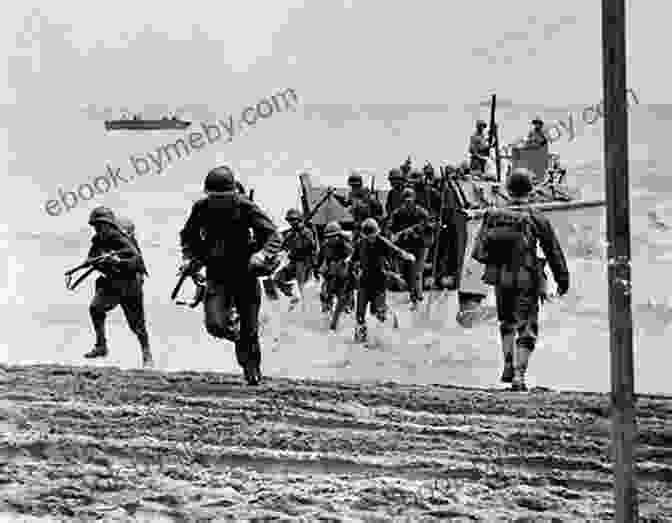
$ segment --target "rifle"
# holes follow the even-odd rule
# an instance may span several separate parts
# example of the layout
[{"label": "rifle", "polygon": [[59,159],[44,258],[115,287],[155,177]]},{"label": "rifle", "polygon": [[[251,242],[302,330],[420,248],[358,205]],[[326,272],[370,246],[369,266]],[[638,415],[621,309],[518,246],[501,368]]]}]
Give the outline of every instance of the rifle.
[{"label": "rifle", "polygon": [[[171,294],[171,300],[175,302],[178,305],[187,305],[191,308],[195,308],[204,298],[206,288],[205,283],[205,279],[199,272],[201,267],[200,263],[192,260],[191,262],[180,267],[178,274],[180,275],[177,283]],[[196,292],[194,298],[189,302],[182,300],[176,300],[180,290],[187,277],[191,277],[196,287]]]},{"label": "rifle", "polygon": [[[112,257],[119,254],[119,251],[113,251],[93,258],[89,258],[75,267],[64,272],[65,280],[65,284],[67,289],[72,291],[76,289],[79,284],[95,270],[97,269],[99,264]],[[75,273],[85,268],[90,268],[73,283],[72,279]]]},{"label": "rifle", "polygon": [[[438,269],[438,262],[441,231],[443,216],[445,210],[446,194],[446,174],[442,167],[441,169],[442,185],[442,189],[441,196],[442,194],[441,205],[438,220],[436,221],[436,225],[434,247],[434,254],[432,262],[432,281],[434,286],[436,286],[436,281]],[[429,318],[431,312],[432,295],[430,291],[427,302],[427,315]]]},{"label": "rifle", "polygon": [[498,140],[498,136],[497,125],[495,120],[496,102],[496,94],[493,94],[491,104],[490,124],[489,135],[489,148],[495,148],[495,157],[497,180],[501,183],[501,161]]}]

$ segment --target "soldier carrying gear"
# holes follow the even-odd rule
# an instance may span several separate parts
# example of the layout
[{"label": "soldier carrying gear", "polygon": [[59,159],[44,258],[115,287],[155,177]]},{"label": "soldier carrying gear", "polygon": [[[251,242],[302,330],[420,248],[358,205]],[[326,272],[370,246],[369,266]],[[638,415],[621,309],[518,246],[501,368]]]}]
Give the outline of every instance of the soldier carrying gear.
[{"label": "soldier carrying gear", "polygon": [[487,127],[486,121],[481,120],[476,121],[476,132],[471,136],[469,145],[470,163],[470,168],[472,171],[485,172],[490,151],[490,145],[487,136],[483,133]]},{"label": "soldier carrying gear", "polygon": [[316,245],[312,231],[303,223],[301,213],[295,209],[288,209],[285,218],[291,228],[283,233],[282,249],[288,252],[288,263],[277,272],[273,278],[273,283],[290,299],[293,305],[298,302],[298,298],[294,296],[291,282],[296,279],[301,289],[313,266],[313,259]]},{"label": "soldier carrying gear", "polygon": [[530,122],[533,127],[530,131],[525,141],[525,147],[530,148],[543,148],[548,146],[548,140],[543,129],[544,125],[544,121],[537,117]]},{"label": "soldier carrying gear", "polygon": [[323,280],[320,296],[323,312],[331,312],[334,300],[346,299],[346,309],[351,308],[353,284],[349,279],[348,263],[347,259],[352,255],[353,249],[350,241],[341,228],[338,222],[334,221],[327,224],[324,230],[324,239],[318,260],[318,264]]},{"label": "soldier carrying gear", "polygon": [[413,254],[415,262],[405,264],[404,271],[405,280],[409,290],[412,307],[417,307],[417,302],[422,301],[423,277],[424,267],[428,249],[432,242],[432,230],[429,222],[430,216],[426,209],[416,203],[414,190],[406,187],[403,191],[404,204],[392,214],[390,221],[391,240],[405,250]]},{"label": "soldier carrying gear", "polygon": [[[259,206],[237,191],[233,172],[227,165],[211,170],[207,175],[204,186],[207,196],[195,202],[180,236],[185,263],[199,263],[206,267],[205,326],[208,333],[219,339],[231,339],[230,326],[235,319],[233,312],[234,305],[241,325],[239,333],[234,339],[237,361],[244,371],[244,376],[248,384],[257,385],[261,379],[261,353],[258,330],[261,299],[261,288],[257,277],[269,275],[277,269],[282,242],[271,219]],[[254,236],[254,243],[250,237],[250,229]]]},{"label": "soldier carrying gear", "polygon": [[399,169],[392,169],[389,173],[388,178],[391,188],[387,195],[385,206],[385,212],[388,217],[401,205],[403,200],[401,195],[406,181],[405,177]]},{"label": "soldier carrying gear", "polygon": [[368,218],[362,223],[361,236],[355,246],[351,261],[357,275],[357,292],[355,341],[366,341],[367,337],[366,314],[367,305],[369,305],[371,313],[375,315],[380,322],[384,322],[386,318],[386,292],[387,276],[385,268],[387,259],[393,256],[398,256],[405,261],[412,263],[415,259],[413,255],[399,248],[380,234],[380,227],[374,218]]},{"label": "soldier carrying gear", "polygon": [[95,267],[103,274],[96,281],[95,286],[96,292],[89,309],[96,337],[94,349],[84,355],[87,358],[107,357],[109,351],[105,333],[105,325],[107,313],[114,309],[117,305],[121,305],[128,324],[140,343],[143,364],[146,368],[154,366],[150,347],[145,318],[143,290],[144,277],[147,273],[143,258],[135,243],[122,230],[112,211],[105,207],[97,207],[90,214],[89,223],[95,230],[88,256],[89,260],[113,251],[117,253]]},{"label": "soldier carrying gear", "polygon": [[405,161],[400,167],[400,170],[406,178],[409,174],[411,170],[412,166],[412,161],[410,155],[409,155]]},{"label": "soldier carrying gear", "polygon": [[343,197],[337,194],[332,195],[340,204],[349,209],[354,221],[354,230],[356,236],[363,221],[370,217],[378,220],[382,219],[383,211],[382,205],[376,200],[368,189],[363,186],[363,181],[362,177],[359,173],[353,172],[348,176],[348,184],[350,187],[350,191],[347,197]]},{"label": "soldier carrying gear", "polygon": [[558,295],[563,296],[569,289],[569,274],[564,254],[550,221],[540,212],[529,207],[527,198],[532,188],[530,170],[518,168],[514,170],[507,180],[507,190],[511,197],[511,205],[519,206],[518,209],[503,208],[487,211],[475,242],[472,257],[486,266],[483,281],[495,287],[498,315],[504,360],[504,369],[501,380],[506,383],[512,383],[512,391],[527,391],[525,378],[530,356],[534,349],[538,335],[538,321],[539,301],[545,299],[546,279],[544,271],[545,260],[537,258],[537,251],[540,246],[558,285]]}]

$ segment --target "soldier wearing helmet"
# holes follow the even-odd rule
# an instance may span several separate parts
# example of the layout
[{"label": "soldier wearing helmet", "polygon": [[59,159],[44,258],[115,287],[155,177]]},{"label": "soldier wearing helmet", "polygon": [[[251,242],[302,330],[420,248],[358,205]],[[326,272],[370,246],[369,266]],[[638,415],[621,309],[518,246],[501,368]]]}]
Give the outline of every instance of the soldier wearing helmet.
[{"label": "soldier wearing helmet", "polygon": [[366,341],[367,337],[366,314],[367,305],[380,322],[384,322],[386,318],[386,285],[387,281],[386,266],[388,259],[394,256],[399,256],[402,260],[412,263],[415,259],[412,254],[401,249],[381,235],[378,223],[372,218],[368,218],[362,223],[361,236],[357,242],[352,257],[352,264],[358,274],[356,316],[357,326],[355,330],[355,341]]},{"label": "soldier wearing helmet", "polygon": [[403,203],[390,217],[390,224],[391,240],[405,250],[413,254],[414,262],[405,264],[403,272],[409,290],[412,307],[416,308],[418,302],[422,300],[423,278],[424,266],[429,246],[432,244],[432,230],[429,222],[430,216],[427,210],[416,202],[416,192],[411,188],[405,188],[402,193]]},{"label": "soldier wearing helmet", "polygon": [[[261,287],[257,277],[271,275],[279,265],[278,257],[281,247],[281,239],[272,221],[262,209],[237,190],[233,170],[227,166],[213,168],[206,176],[204,187],[206,197],[199,200],[193,205],[186,223],[180,234],[183,257],[186,266],[206,266],[205,326],[208,333],[219,339],[226,339],[235,343],[236,357],[248,384],[255,385],[261,381],[261,353],[258,330],[261,299]],[[232,328],[235,323],[234,306],[240,322],[239,330]],[[251,242],[250,229],[255,237]]]},{"label": "soldier wearing helmet", "polygon": [[388,218],[392,213],[392,212],[400,206],[402,202],[401,194],[406,181],[406,177],[402,173],[400,169],[391,169],[388,175],[388,179],[391,187],[387,195],[385,206],[385,211]]},{"label": "soldier wearing helmet", "polygon": [[488,139],[484,133],[487,126],[486,122],[482,120],[477,120],[476,125],[476,129],[473,135],[471,136],[469,145],[470,163],[470,168],[472,171],[485,172],[490,152],[490,145]]},{"label": "soldier wearing helmet", "polygon": [[[486,212],[471,256],[485,266],[484,282],[494,286],[504,362],[504,368],[501,379],[504,383],[512,383],[512,391],[527,391],[525,379],[530,357],[535,348],[539,328],[538,323],[539,302],[546,299],[546,278],[543,267],[547,261],[551,268],[560,296],[565,295],[569,288],[569,274],[564,254],[551,223],[545,215],[529,207],[528,196],[532,189],[532,174],[529,170],[517,168],[509,176],[505,185],[511,198],[510,205],[518,207],[497,209]],[[539,246],[546,260],[540,259],[537,254]]]},{"label": "soldier wearing helmet", "polygon": [[348,259],[352,254],[353,250],[351,241],[346,235],[337,221],[332,221],[325,226],[324,233],[324,240],[321,247],[318,260],[319,269],[323,279],[320,297],[323,312],[330,312],[335,301],[346,297],[346,313],[352,306],[352,283],[349,279],[348,268]]},{"label": "soldier wearing helmet", "polygon": [[544,122],[539,117],[535,117],[530,123],[532,127],[525,141],[525,147],[530,148],[548,148],[548,140],[544,132]]},{"label": "soldier wearing helmet", "polygon": [[354,221],[354,229],[356,235],[362,223],[367,218],[371,217],[377,220],[382,219],[383,211],[383,207],[378,201],[363,184],[363,180],[361,174],[354,172],[348,176],[348,184],[350,188],[349,194],[345,198],[337,194],[333,194],[334,197],[340,204],[349,209]]},{"label": "soldier wearing helmet", "polygon": [[283,238],[282,247],[288,254],[288,263],[279,270],[273,277],[273,282],[291,301],[292,305],[296,304],[299,300],[293,293],[292,281],[296,280],[301,290],[306,281],[313,266],[316,244],[313,234],[303,221],[301,213],[295,209],[288,209],[285,218],[291,229],[282,233]]},{"label": "soldier wearing helmet", "polygon": [[144,277],[147,273],[143,258],[136,242],[124,233],[112,210],[105,207],[97,207],[90,214],[89,223],[95,230],[88,256],[91,259],[109,253],[114,253],[111,257],[95,266],[103,275],[96,280],[95,295],[89,307],[90,315],[96,336],[95,347],[83,356],[87,358],[102,358],[107,356],[109,352],[106,338],[105,327],[107,314],[118,305],[122,306],[128,325],[140,343],[143,367],[153,367],[153,360],[145,320],[143,290]]}]

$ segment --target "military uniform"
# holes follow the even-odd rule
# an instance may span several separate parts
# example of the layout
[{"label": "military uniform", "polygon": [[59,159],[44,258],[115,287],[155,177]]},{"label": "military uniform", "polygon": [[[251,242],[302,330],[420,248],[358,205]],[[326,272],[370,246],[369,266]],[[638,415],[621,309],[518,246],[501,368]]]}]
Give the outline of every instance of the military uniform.
[{"label": "military uniform", "polygon": [[[413,254],[415,258],[414,263],[406,263],[404,269],[404,275],[409,289],[411,301],[415,303],[422,300],[423,280],[424,267],[429,247],[432,243],[432,233],[429,221],[430,216],[426,209],[414,202],[409,205],[405,203],[392,214],[390,222],[390,230],[394,237],[401,232],[397,243],[403,249]],[[408,188],[403,192],[406,197],[414,198],[414,192]]]},{"label": "military uniform", "polygon": [[530,122],[534,125],[534,128],[529,132],[525,142],[525,147],[539,148],[543,148],[548,146],[548,140],[546,136],[543,131],[543,127],[544,123],[541,119],[536,118]]},{"label": "military uniform", "polygon": [[347,197],[343,197],[337,194],[332,195],[340,204],[349,209],[353,219],[354,225],[353,229],[356,238],[358,236],[361,225],[367,218],[372,218],[379,222],[383,219],[383,206],[373,196],[368,189],[363,187],[363,181],[361,175],[354,173],[348,177],[348,184],[351,189]]},{"label": "military uniform", "polygon": [[[226,338],[231,317],[231,308],[234,304],[240,320],[240,332],[234,342],[238,364],[243,368],[247,382],[252,385],[259,383],[261,357],[258,316],[261,302],[261,289],[253,260],[270,265],[264,275],[270,274],[277,265],[277,256],[281,249],[281,240],[271,219],[253,202],[236,190],[232,171],[227,167],[217,167],[209,173],[205,183],[207,197],[199,200],[193,205],[190,215],[180,234],[184,260],[196,260],[206,266],[207,289],[204,303],[206,331],[216,338]],[[254,235],[254,243],[250,237],[250,229]]]},{"label": "military uniform", "polygon": [[385,204],[385,214],[389,217],[392,213],[395,210],[403,203],[402,195],[403,189],[406,181],[404,176],[399,169],[392,169],[389,174],[388,177],[391,187],[388,192]]},{"label": "military uniform", "polygon": [[301,223],[301,216],[299,212],[295,210],[290,210],[287,214],[287,220],[293,223],[292,228],[283,233],[282,249],[288,252],[288,263],[277,272],[273,279],[273,283],[288,297],[293,298],[291,280],[297,280],[301,286],[307,280],[309,273],[313,266],[313,260],[316,245],[312,231],[305,224]]},{"label": "military uniform", "polygon": [[473,171],[485,172],[488,163],[484,157],[489,157],[490,149],[488,138],[484,135],[483,131],[488,125],[482,120],[478,120],[476,124],[476,132],[471,136],[469,145],[470,163],[470,169]]},{"label": "military uniform", "polygon": [[96,280],[94,297],[90,305],[89,310],[96,337],[95,348],[84,356],[94,358],[107,356],[108,350],[105,331],[106,314],[120,304],[130,328],[139,340],[144,366],[153,366],[153,360],[150,349],[145,317],[143,290],[144,276],[148,275],[144,261],[137,245],[122,231],[111,210],[100,206],[92,211],[89,223],[97,228],[100,223],[109,225],[93,236],[88,258],[94,258],[114,251],[119,258],[119,262],[103,262],[96,268],[104,274]]},{"label": "military uniform", "polygon": [[[525,196],[531,191],[531,173],[525,169],[516,169],[507,182],[512,197],[511,205],[521,205],[521,210],[508,209],[489,211],[484,217],[483,224],[477,236],[472,255],[477,261],[486,262],[484,281],[495,286],[496,301],[504,359],[503,382],[513,382],[513,390],[526,390],[525,377],[530,356],[535,347],[539,332],[538,320],[539,302],[545,292],[545,276],[543,272],[543,261],[537,258],[537,246],[540,246],[557,282],[559,295],[565,294],[569,287],[569,274],[564,254],[551,223],[545,215],[526,206]],[[488,239],[490,234],[512,220],[518,220],[529,232],[521,236],[530,236],[531,240],[522,244],[522,248],[502,249],[496,254],[491,246],[492,240]]]},{"label": "military uniform", "polygon": [[331,310],[334,298],[339,299],[351,290],[351,284],[347,261],[354,251],[350,241],[341,230],[337,222],[333,222],[325,227],[325,239],[320,250],[318,264],[323,279],[320,297],[323,313]]}]

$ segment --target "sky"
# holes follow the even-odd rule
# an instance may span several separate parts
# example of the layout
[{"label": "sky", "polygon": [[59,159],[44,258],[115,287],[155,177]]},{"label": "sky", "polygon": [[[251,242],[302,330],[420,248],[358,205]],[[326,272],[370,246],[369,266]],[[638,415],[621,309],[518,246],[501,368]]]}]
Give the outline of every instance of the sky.
[{"label": "sky", "polygon": [[[63,0],[13,3],[3,7],[0,32],[7,65],[7,84],[0,93],[4,114],[18,109],[102,105],[135,108],[151,100],[156,103],[185,104],[224,99],[231,104],[244,103],[277,88],[293,87],[302,93],[305,103],[335,104],[476,103],[496,90],[500,97],[523,103],[559,105],[593,103],[601,98],[601,2],[580,0],[544,1],[533,0],[464,2],[442,1],[387,2],[372,0],[302,2],[293,0],[205,2],[160,2],[146,1],[84,2]],[[668,103],[671,79],[659,65],[672,4],[663,0],[628,1],[629,81],[644,103]]]}]

